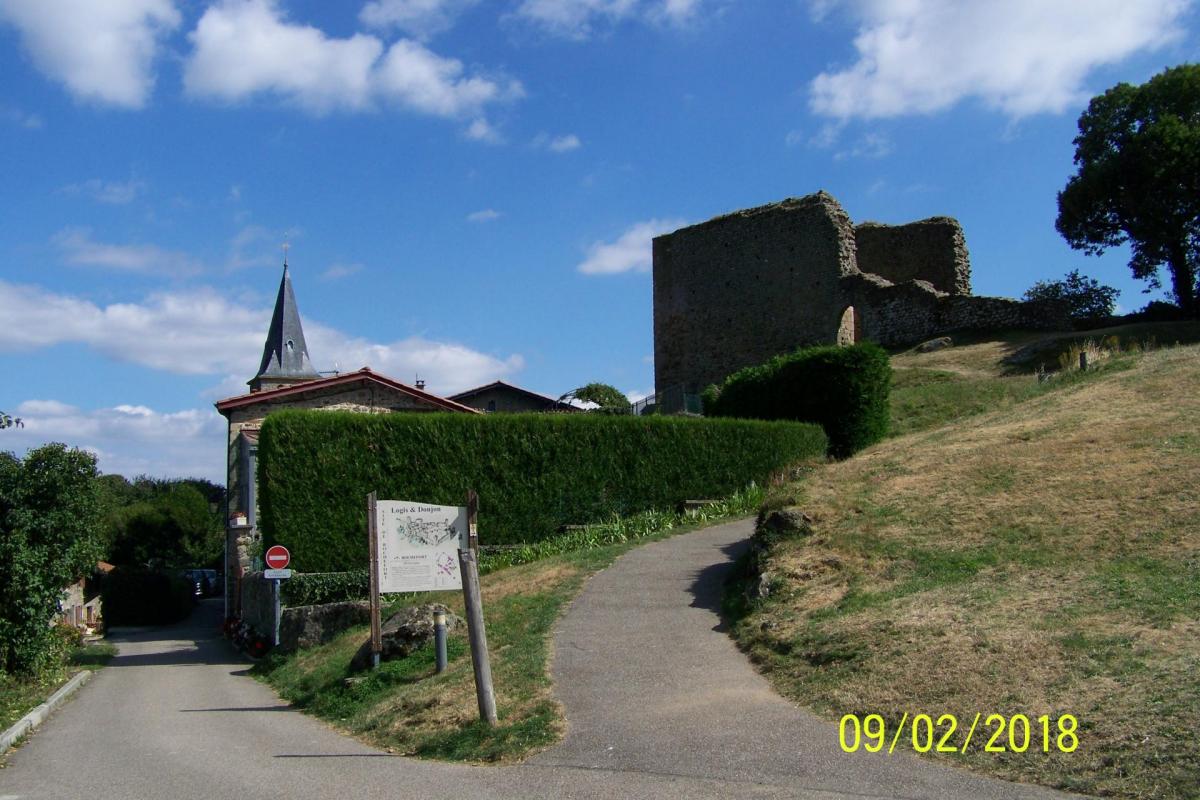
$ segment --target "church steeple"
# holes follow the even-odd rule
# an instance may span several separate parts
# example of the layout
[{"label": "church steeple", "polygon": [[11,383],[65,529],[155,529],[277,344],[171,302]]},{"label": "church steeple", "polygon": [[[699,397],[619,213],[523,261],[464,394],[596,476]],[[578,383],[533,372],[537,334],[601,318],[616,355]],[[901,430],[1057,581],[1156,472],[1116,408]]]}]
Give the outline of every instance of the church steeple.
[{"label": "church steeple", "polygon": [[258,373],[249,383],[251,393],[316,379],[320,377],[312,366],[307,350],[299,314],[290,279],[287,262],[285,257],[283,274]]}]

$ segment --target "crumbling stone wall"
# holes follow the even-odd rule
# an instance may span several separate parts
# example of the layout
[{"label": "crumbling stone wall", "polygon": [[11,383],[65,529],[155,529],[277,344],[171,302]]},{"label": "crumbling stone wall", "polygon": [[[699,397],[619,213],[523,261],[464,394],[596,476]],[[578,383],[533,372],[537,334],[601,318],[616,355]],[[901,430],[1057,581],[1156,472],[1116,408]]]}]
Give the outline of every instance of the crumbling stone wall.
[{"label": "crumbling stone wall", "polygon": [[887,346],[909,344],[947,332],[966,329],[1067,328],[1062,308],[971,295],[969,258],[961,226],[950,217],[936,217],[897,227],[865,222],[856,228],[832,195],[822,192],[728,214],[654,239],[653,250],[655,361],[656,388],[661,392],[683,385],[685,392],[697,392],[744,367],[760,363],[804,345],[870,340]]},{"label": "crumbling stone wall", "polygon": [[855,227],[857,269],[861,272],[877,275],[895,284],[916,280],[926,281],[939,291],[954,295],[971,295],[969,255],[961,225],[952,217],[940,216],[901,225],[887,225],[875,222],[864,222]]},{"label": "crumbling stone wall", "polygon": [[697,392],[742,367],[760,362],[804,344],[832,341],[844,310],[838,304],[838,280],[855,272],[853,228],[849,217],[830,194],[820,193],[736,212],[656,238],[653,243],[655,360],[656,386],[663,390],[683,384],[686,392]]},{"label": "crumbling stone wall", "polygon": [[861,324],[862,338],[887,346],[904,345],[958,330],[1063,329],[1070,326],[1064,309],[1049,303],[1028,303],[1006,298],[954,295],[938,291],[928,282],[916,280],[900,284],[892,284],[876,275],[863,274],[843,280],[843,301],[854,308]]}]

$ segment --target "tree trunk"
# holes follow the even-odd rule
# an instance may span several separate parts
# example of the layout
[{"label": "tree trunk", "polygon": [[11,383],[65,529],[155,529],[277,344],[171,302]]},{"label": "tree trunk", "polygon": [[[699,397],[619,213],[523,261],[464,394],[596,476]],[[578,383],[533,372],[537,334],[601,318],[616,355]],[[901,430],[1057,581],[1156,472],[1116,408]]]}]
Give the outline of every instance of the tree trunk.
[{"label": "tree trunk", "polygon": [[1200,318],[1200,306],[1197,302],[1196,293],[1196,277],[1194,265],[1190,263],[1187,257],[1187,249],[1185,245],[1181,244],[1172,248],[1169,266],[1172,277],[1172,288],[1178,303],[1186,318]]}]

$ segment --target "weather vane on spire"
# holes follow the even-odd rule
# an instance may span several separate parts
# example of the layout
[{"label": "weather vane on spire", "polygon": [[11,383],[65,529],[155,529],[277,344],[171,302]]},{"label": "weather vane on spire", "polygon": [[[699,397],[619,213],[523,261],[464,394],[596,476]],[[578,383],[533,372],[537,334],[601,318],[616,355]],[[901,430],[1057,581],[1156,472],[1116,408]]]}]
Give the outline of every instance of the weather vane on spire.
[{"label": "weather vane on spire", "polygon": [[283,262],[285,267],[289,266],[287,260],[288,251],[290,248],[290,242],[286,241],[282,244],[283,256]]}]

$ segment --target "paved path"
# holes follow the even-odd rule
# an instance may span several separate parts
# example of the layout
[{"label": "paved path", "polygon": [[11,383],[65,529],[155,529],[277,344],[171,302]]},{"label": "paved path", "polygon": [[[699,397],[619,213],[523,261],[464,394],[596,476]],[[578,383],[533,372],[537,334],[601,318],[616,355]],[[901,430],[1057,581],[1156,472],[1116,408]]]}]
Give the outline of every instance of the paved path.
[{"label": "paved path", "polygon": [[187,623],[156,631],[131,632],[114,637],[121,654],[10,757],[0,773],[0,800],[137,800],[163,797],[178,800],[441,798],[811,798],[1029,798],[1058,796],[1032,787],[986,780],[911,758],[845,755],[836,746],[836,728],[777,698],[721,631],[716,611],[720,584],[732,553],[749,532],[748,523],[733,523],[637,548],[591,581],[557,628],[554,673],[571,728],[565,742],[520,766],[505,768],[468,767],[389,756],[343,736],[282,704],[269,689],[246,675],[246,664],[217,635],[220,608],[208,600]]}]

